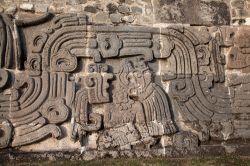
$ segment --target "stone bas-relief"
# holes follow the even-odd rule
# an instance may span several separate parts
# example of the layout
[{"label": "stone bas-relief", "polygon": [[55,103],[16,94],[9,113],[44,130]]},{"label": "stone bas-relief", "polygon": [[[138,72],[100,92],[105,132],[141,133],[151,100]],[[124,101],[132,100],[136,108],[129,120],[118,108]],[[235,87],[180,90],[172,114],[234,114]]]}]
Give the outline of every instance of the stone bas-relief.
[{"label": "stone bas-relief", "polygon": [[[248,94],[249,74],[243,75],[227,74],[227,70],[243,70],[248,72],[248,48],[247,44],[238,39],[244,36],[244,41],[248,39],[243,29],[209,27],[173,26],[162,28],[126,25],[99,25],[88,21],[88,16],[81,14],[68,14],[54,15],[48,14],[30,19],[17,20],[8,15],[2,14],[1,20],[0,89],[0,148],[17,148],[29,145],[32,151],[32,147],[49,139],[59,142],[66,137],[71,139],[72,144],[80,143],[78,149],[112,150],[142,150],[164,149],[162,154],[166,154],[168,150],[176,154],[198,153],[200,144],[215,140],[223,141],[250,137],[248,109],[249,105]],[[64,150],[62,145],[56,150]],[[66,123],[71,128],[64,128]]]}]

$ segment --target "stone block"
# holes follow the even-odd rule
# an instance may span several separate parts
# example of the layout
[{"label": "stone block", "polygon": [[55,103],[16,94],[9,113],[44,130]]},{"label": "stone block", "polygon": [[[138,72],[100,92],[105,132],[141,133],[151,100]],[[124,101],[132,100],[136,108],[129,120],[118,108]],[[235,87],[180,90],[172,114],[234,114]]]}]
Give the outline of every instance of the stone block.
[{"label": "stone block", "polygon": [[182,23],[202,25],[229,25],[230,23],[230,13],[228,4],[224,2],[212,1],[192,0],[194,1],[183,1],[179,0],[171,1],[159,0],[161,1],[153,1],[154,9],[154,13],[155,23]]},{"label": "stone block", "polygon": [[34,4],[28,3],[24,3],[20,5],[20,9],[27,11],[33,11],[34,9]]},{"label": "stone block", "polygon": [[95,6],[87,5],[89,6],[85,6],[84,11],[92,13],[97,13],[97,10]]},{"label": "stone block", "polygon": [[[83,160],[89,160],[105,157],[174,157],[211,153],[237,153],[239,149],[247,149],[247,141],[250,137],[250,54],[249,0],[189,0],[119,0],[113,1],[95,0],[21,0],[17,3],[11,0],[0,1],[0,70],[0,143],[1,155],[14,159],[16,154],[20,154],[22,159],[30,151],[32,156],[47,158],[54,161],[60,158]],[[41,156],[34,152],[39,152],[43,152]],[[242,143],[246,148],[239,148]]]},{"label": "stone block", "polygon": [[36,4],[35,7],[35,12],[40,13],[46,13],[48,10],[49,6],[46,4]]}]

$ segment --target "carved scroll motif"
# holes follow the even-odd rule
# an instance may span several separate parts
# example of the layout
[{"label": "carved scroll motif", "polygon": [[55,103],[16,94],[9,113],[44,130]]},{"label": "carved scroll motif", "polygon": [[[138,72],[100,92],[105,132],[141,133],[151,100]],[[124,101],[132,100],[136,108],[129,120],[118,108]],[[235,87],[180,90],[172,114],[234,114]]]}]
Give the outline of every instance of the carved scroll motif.
[{"label": "carved scroll motif", "polygon": [[[108,73],[108,67],[107,65],[99,64],[91,64],[93,65],[89,65],[89,68],[90,74],[87,75],[85,81],[88,91],[88,95],[89,101],[91,104],[100,103],[105,103],[110,101],[110,99],[109,95],[107,91],[109,87],[109,85],[108,81],[112,79],[113,77],[113,75]],[[102,73],[104,74],[101,74]]]},{"label": "carved scroll motif", "polygon": [[[27,144],[30,144],[43,139],[52,134],[54,137],[58,138],[62,135],[61,130],[56,124],[66,121],[69,115],[69,110],[65,104],[63,99],[53,99],[53,97],[60,97],[66,99],[67,103],[71,103],[70,94],[65,90],[64,92],[62,89],[70,88],[71,84],[67,81],[65,75],[60,77],[55,78],[62,78],[57,80],[59,86],[50,87],[54,85],[55,75],[51,74],[47,72],[42,72],[41,76],[38,75],[34,76],[30,75],[24,72],[16,75],[16,80],[14,84],[14,89],[10,90],[12,91],[11,102],[12,102],[11,107],[9,110],[10,121],[14,128],[14,135],[13,140],[11,146],[19,146]],[[14,92],[17,91],[18,93],[17,97],[14,97]],[[58,90],[58,94],[52,93]]]},{"label": "carved scroll motif", "polygon": [[11,111],[15,111],[19,109],[19,103],[17,100],[19,97],[18,91],[16,90],[10,89],[11,79],[11,75],[9,71],[4,69],[0,69],[0,118],[2,117],[8,121],[9,119],[9,112]]},{"label": "carved scroll motif", "polygon": [[69,113],[67,106],[65,106],[63,99],[57,99],[55,100],[50,100],[46,102],[43,105],[41,109],[41,113],[43,117],[47,119],[49,123],[54,124],[60,123],[66,121],[68,117]]},{"label": "carved scroll motif", "polygon": [[[235,76],[231,75],[225,75],[225,63],[228,69],[239,69],[247,73],[248,67],[248,45],[236,40],[230,42],[224,38],[222,29],[199,27],[170,26],[163,28],[127,25],[97,25],[88,21],[88,16],[81,14],[64,14],[55,16],[51,20],[45,16],[35,21],[33,19],[20,21],[15,24],[7,15],[1,15],[0,22],[0,45],[1,49],[0,64],[0,148],[20,146],[35,143],[51,136],[59,138],[64,135],[70,136],[74,141],[79,140],[82,146],[86,146],[84,139],[96,134],[96,144],[98,149],[131,148],[142,145],[147,148],[158,146],[161,139],[169,137],[177,149],[195,149],[198,141],[207,141],[211,139],[223,140],[240,137],[240,130],[247,130],[249,126],[249,86],[250,80],[248,74]],[[62,132],[61,126],[67,125],[71,118],[71,131]],[[229,50],[227,60],[222,51],[223,47]],[[17,30],[23,34],[17,38],[12,38]],[[20,53],[18,41],[22,41],[23,48]],[[243,32],[237,31],[236,38],[242,37]],[[194,133],[182,131],[187,129]],[[183,140],[184,144],[176,145]],[[35,34],[28,36],[31,31]],[[41,28],[36,27],[37,23]],[[5,132],[1,136],[1,131]]]},{"label": "carved scroll motif", "polygon": [[51,67],[52,65],[51,70],[54,71],[60,72],[62,71],[67,72],[71,72],[75,70],[77,66],[77,60],[75,56],[71,54],[67,51],[63,50],[64,51],[59,51],[57,54],[53,55],[52,54],[51,61]]},{"label": "carved scroll motif", "polygon": [[122,43],[121,41],[116,34],[98,34],[97,39],[98,42],[100,46],[99,45],[101,53],[104,58],[109,57],[113,57],[118,56],[119,52],[120,47],[121,49]]},{"label": "carved scroll motif", "polygon": [[104,64],[90,64],[88,70],[90,72],[84,79],[83,85],[85,83],[86,87],[80,86],[81,87],[76,93],[76,99],[74,105],[74,116],[73,114],[74,122],[72,128],[72,133],[71,137],[75,140],[78,137],[81,144],[82,144],[83,138],[86,134],[88,132],[98,131],[101,127],[102,123],[102,117],[103,116],[98,113],[90,112],[90,105],[93,104],[106,103],[110,102],[110,98],[108,93],[107,91],[109,87],[109,85],[108,81],[109,81],[113,78],[112,74],[108,73],[108,66]]},{"label": "carved scroll motif", "polygon": [[[172,73],[167,73],[162,76],[162,81],[170,81],[170,97],[173,102],[174,108],[180,108],[180,114],[184,121],[195,123],[200,128],[204,128],[196,121],[205,121],[209,122],[222,114],[227,114],[229,118],[231,115],[231,108],[232,96],[229,95],[229,89],[224,84],[225,77],[224,70],[225,58],[223,54],[221,54],[220,48],[223,44],[221,40],[221,34],[217,31],[211,34],[206,45],[202,44],[199,45],[200,42],[198,38],[186,29],[184,29],[184,35],[181,31],[175,32],[172,30],[166,30],[175,46],[170,57],[168,59],[170,63],[179,67],[173,67]],[[209,136],[202,135],[198,138],[201,140],[208,139]],[[203,130],[192,128],[200,133]],[[209,125],[204,127],[209,131]]]}]

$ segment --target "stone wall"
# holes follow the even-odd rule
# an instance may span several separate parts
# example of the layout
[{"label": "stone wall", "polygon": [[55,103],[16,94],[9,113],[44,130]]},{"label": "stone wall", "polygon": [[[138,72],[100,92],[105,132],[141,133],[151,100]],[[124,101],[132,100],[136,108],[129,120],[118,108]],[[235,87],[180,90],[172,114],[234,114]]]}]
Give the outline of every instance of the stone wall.
[{"label": "stone wall", "polygon": [[239,153],[249,146],[248,141],[250,137],[250,57],[250,29],[249,25],[250,3],[246,0],[121,0],[117,1],[105,0],[0,0],[0,143],[1,153],[7,154],[11,151],[16,151],[20,154],[27,152],[72,152],[85,156],[92,155],[92,158],[107,156],[175,156],[206,153],[211,154],[216,151],[227,153]]},{"label": "stone wall", "polygon": [[67,13],[85,13],[89,15],[94,23],[99,23],[110,24],[129,23],[141,25],[147,25],[171,23],[181,23],[195,25],[228,25],[239,21],[243,24],[248,19],[249,13],[248,9],[249,5],[247,0],[186,0],[123,0],[53,0],[3,0],[0,2],[1,6],[1,12],[13,14],[17,14],[21,12],[33,13],[42,14],[40,13],[50,12],[58,14]]}]

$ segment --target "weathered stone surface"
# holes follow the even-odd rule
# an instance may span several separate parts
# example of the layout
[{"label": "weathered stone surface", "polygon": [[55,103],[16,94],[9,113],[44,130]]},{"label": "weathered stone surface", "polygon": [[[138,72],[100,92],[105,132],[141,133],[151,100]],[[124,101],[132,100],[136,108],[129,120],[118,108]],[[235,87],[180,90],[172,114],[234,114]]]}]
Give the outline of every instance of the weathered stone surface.
[{"label": "weathered stone surface", "polygon": [[33,11],[34,9],[34,5],[29,3],[25,3],[20,5],[20,9],[28,11]]},{"label": "weathered stone surface", "polygon": [[100,13],[96,14],[94,18],[93,17],[94,22],[98,23],[102,23],[111,24],[111,20],[110,19],[109,14],[108,14],[104,12],[98,12]]},{"label": "weathered stone surface", "polygon": [[118,9],[117,5],[113,3],[108,3],[110,4],[106,4],[108,5],[106,6],[108,11],[110,14],[115,13]]},{"label": "weathered stone surface", "polygon": [[123,4],[118,6],[118,11],[121,13],[125,14],[129,14],[130,12],[130,8],[127,6]]},{"label": "weathered stone surface", "polygon": [[132,12],[136,14],[141,13],[143,12],[142,8],[136,6],[132,6],[131,8]]},{"label": "weathered stone surface", "polygon": [[97,13],[97,11],[96,7],[92,6],[88,5],[90,6],[86,6],[84,9],[84,11],[92,13]]},{"label": "weathered stone surface", "polygon": [[12,5],[10,6],[4,11],[8,14],[15,14],[15,13],[17,10],[17,6],[16,5]]},{"label": "weathered stone surface", "polygon": [[[230,11],[245,11],[248,7],[248,1],[204,0],[187,1],[177,0],[137,1],[127,0],[105,1],[66,0],[60,1],[53,0],[47,1],[28,1],[20,0],[20,4],[14,4],[9,1],[3,2],[3,11],[0,16],[0,149],[10,148],[22,151],[77,151],[82,153],[71,157],[68,153],[64,158],[89,160],[108,156],[117,157],[129,157],[178,156],[202,153],[212,153],[212,149],[208,149],[203,146],[214,145],[223,153],[234,153],[241,149],[234,146],[224,145],[235,140],[250,139],[250,134],[249,130],[250,122],[249,110],[250,104],[249,92],[250,88],[250,43],[250,26],[228,26],[241,21],[247,23],[248,16],[247,11],[239,17]],[[45,156],[52,160],[65,156],[63,153]],[[215,145],[223,141],[223,147]]]},{"label": "weathered stone surface", "polygon": [[153,1],[154,6],[155,10],[154,13],[155,22],[158,23],[183,23],[203,25],[226,25],[230,24],[230,12],[228,4],[224,2],[199,0],[187,1],[176,0],[170,1],[166,0],[160,0],[158,1]]},{"label": "weathered stone surface", "polygon": [[4,8],[0,6],[0,13],[4,12]]},{"label": "weathered stone surface", "polygon": [[[12,147],[34,143],[49,135],[59,138],[67,133],[61,131],[60,124],[67,122],[71,114],[72,131],[70,133],[72,140],[78,140],[83,147],[89,134],[97,131],[99,139],[96,139],[96,148],[106,149],[110,148],[130,149],[134,147],[142,146],[148,148],[156,145],[162,135],[173,135],[173,146],[180,150],[183,147],[175,142],[184,139],[183,137],[194,137],[184,133],[173,134],[183,129],[176,126],[175,122],[183,121],[172,116],[182,115],[187,124],[199,136],[200,140],[207,140],[205,138],[209,138],[209,130],[213,122],[211,122],[217,116],[225,114],[231,117],[231,96],[228,95],[225,85],[225,75],[223,68],[226,61],[220,50],[223,45],[221,31],[212,28],[210,32],[204,28],[192,28],[179,27],[174,29],[170,27],[163,30],[157,28],[137,27],[137,26],[108,26],[108,25],[89,25],[89,32],[86,33],[86,27],[88,23],[88,16],[82,14],[75,14],[56,15],[51,21],[51,16],[48,14],[32,20],[16,20],[16,24],[22,29],[27,43],[25,63],[21,58],[20,49],[22,38],[15,38],[7,33],[13,33],[2,29],[3,34],[6,34],[8,41],[3,40],[1,45],[5,48],[1,57],[1,65],[6,69],[19,68],[20,72],[15,74],[14,72],[13,88],[5,86],[9,74],[3,74],[1,87],[10,91],[11,100],[8,99],[5,93],[2,94],[4,99],[3,107],[6,112],[2,116],[10,120],[15,130],[14,138],[11,144]],[[27,29],[26,26],[36,26],[37,22],[45,23],[49,22],[49,28],[39,29],[33,36],[28,36],[29,28]],[[110,13],[111,21],[113,15],[119,18],[117,22],[122,21],[122,13]],[[169,62],[167,67],[161,65],[157,67],[154,61],[159,61],[160,63]],[[169,82],[169,97],[164,87],[165,82]],[[13,23],[10,17],[7,25],[11,27]],[[187,55],[181,61],[177,55]],[[195,36],[202,32],[204,37],[198,38]],[[77,74],[79,71],[84,71],[85,75],[81,76]],[[217,139],[224,139],[223,135],[216,135]],[[11,45],[5,42],[16,40]],[[160,66],[162,67],[160,74],[157,74]],[[158,76],[162,81],[154,81]],[[9,50],[13,50],[10,59]],[[102,106],[97,109],[95,107],[96,104]],[[223,94],[218,95],[218,88]],[[2,19],[2,23],[6,23],[6,19]],[[85,60],[91,58],[92,63]],[[3,73],[9,73],[3,69]],[[8,106],[8,102],[14,102]],[[217,130],[223,130],[223,128],[217,128]],[[213,81],[216,85],[211,85]],[[198,91],[207,92],[205,94]],[[189,147],[194,145],[184,145]],[[178,68],[175,65],[178,64]]]},{"label": "weathered stone surface", "polygon": [[110,15],[110,19],[112,23],[118,24],[122,22],[122,19],[123,15],[119,13],[113,13],[111,14]]},{"label": "weathered stone surface", "polygon": [[121,20],[128,23],[132,23],[134,20],[135,19],[134,16],[130,15],[128,16],[124,16]]},{"label": "weathered stone surface", "polygon": [[66,0],[66,4],[73,5],[77,5],[87,3],[87,0]]},{"label": "weathered stone surface", "polygon": [[34,7],[36,12],[39,13],[46,13],[48,11],[49,5],[45,4],[36,4],[35,7]]}]

